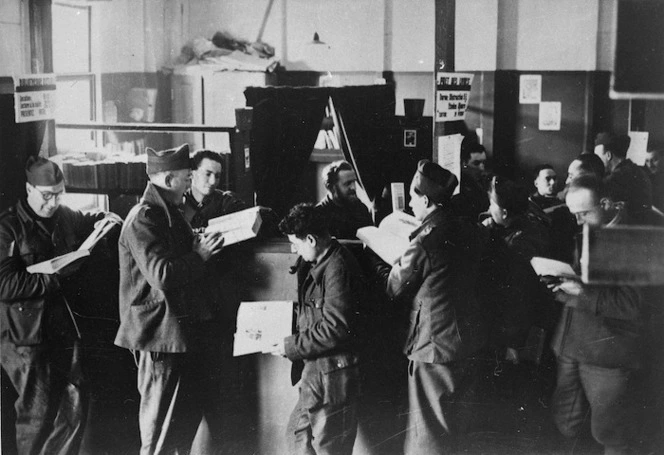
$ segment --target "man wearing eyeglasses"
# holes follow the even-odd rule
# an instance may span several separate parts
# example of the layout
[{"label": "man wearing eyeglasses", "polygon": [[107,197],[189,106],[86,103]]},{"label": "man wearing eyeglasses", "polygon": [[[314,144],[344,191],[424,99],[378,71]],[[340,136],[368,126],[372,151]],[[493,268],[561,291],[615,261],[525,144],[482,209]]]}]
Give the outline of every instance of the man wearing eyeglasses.
[{"label": "man wearing eyeglasses", "polygon": [[[565,304],[552,344],[558,363],[556,389],[552,399],[553,416],[558,429],[573,445],[589,419],[593,438],[605,447],[604,453],[634,453],[633,426],[633,397],[629,394],[638,370],[642,367],[643,327],[645,305],[641,292],[636,288],[623,285],[592,285],[582,283],[576,278],[563,278],[562,282],[549,285],[558,301]],[[593,228],[622,224],[624,214],[621,203],[614,203],[600,180],[591,175],[583,175],[571,181],[566,196],[566,203],[579,225],[588,225]]]},{"label": "man wearing eyeglasses", "polygon": [[45,453],[77,453],[82,439],[87,413],[87,395],[83,388],[80,359],[79,335],[73,315],[63,295],[62,288],[65,278],[76,273],[76,268],[67,267],[56,274],[28,273],[26,267],[75,250],[92,231],[96,222],[106,217],[120,224],[123,220],[111,213],[85,214],[61,205],[60,200],[65,188],[63,174],[56,164],[44,158],[32,156],[26,164],[26,197],[0,215],[0,335],[1,363],[18,394],[16,405],[16,438],[18,454]]}]

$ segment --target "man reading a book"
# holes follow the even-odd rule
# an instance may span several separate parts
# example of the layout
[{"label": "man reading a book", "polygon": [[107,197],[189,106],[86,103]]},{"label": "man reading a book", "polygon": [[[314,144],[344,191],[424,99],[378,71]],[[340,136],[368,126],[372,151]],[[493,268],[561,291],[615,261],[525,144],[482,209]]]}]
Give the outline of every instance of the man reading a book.
[{"label": "man reading a book", "polygon": [[[552,410],[555,423],[562,434],[571,439],[579,435],[589,414],[593,438],[605,447],[605,453],[633,453],[631,427],[634,417],[631,413],[633,400],[629,393],[636,372],[641,366],[644,305],[641,293],[635,288],[622,285],[589,285],[581,283],[578,279],[562,278],[561,284],[549,284],[557,299],[565,305],[552,343],[558,362],[556,390],[552,399]],[[596,227],[619,224],[622,217],[620,207],[607,198],[602,182],[593,175],[585,175],[571,181],[566,196],[566,203],[578,224]]]},{"label": "man reading a book", "polygon": [[329,231],[332,236],[344,239],[356,239],[356,233],[359,228],[373,224],[372,217],[368,209],[357,196],[356,186],[357,177],[350,163],[342,160],[331,163],[322,171],[323,182],[328,194],[317,205],[329,219]]},{"label": "man reading a book", "polygon": [[222,249],[223,237],[216,234],[196,236],[180,211],[183,196],[191,180],[188,145],[159,152],[147,149],[147,170],[149,181],[141,200],[129,213],[119,238],[120,286],[120,325],[114,344],[132,350],[138,367],[137,384],[140,395],[139,424],[141,439],[141,454],[166,453],[188,453],[205,410],[208,391],[199,385],[208,372],[196,354],[202,350],[202,345],[211,341],[204,338],[205,331],[200,329],[212,316],[205,274],[205,263]]},{"label": "man reading a book", "polygon": [[16,441],[19,454],[46,453],[78,453],[87,417],[88,395],[84,389],[81,368],[80,335],[71,310],[63,294],[64,278],[76,273],[77,267],[72,265],[50,274],[28,272],[27,267],[76,250],[93,229],[96,223],[107,217],[111,223],[121,224],[121,218],[111,213],[84,214],[60,204],[65,187],[63,175],[59,167],[50,160],[40,157],[31,157],[26,164],[26,196],[0,215],[0,338],[1,364],[18,395],[16,406]]},{"label": "man reading a book", "polygon": [[357,315],[362,299],[366,297],[365,283],[358,263],[351,253],[330,236],[324,214],[311,204],[299,204],[282,220],[279,227],[288,237],[294,249],[302,260],[298,262],[298,301],[296,313],[296,332],[274,347],[273,354],[284,356],[293,361],[292,381],[299,386],[299,399],[291,415],[287,429],[290,454],[351,454],[356,436],[360,373],[359,369]]},{"label": "man reading a book", "polygon": [[384,284],[388,297],[410,308],[410,319],[404,351],[409,360],[408,371],[408,391],[409,409],[405,450],[406,454],[437,454],[455,450],[455,437],[465,431],[478,375],[479,364],[470,356],[485,345],[486,334],[476,293],[481,247],[479,228],[468,220],[453,213],[450,200],[459,181],[451,172],[428,160],[420,160],[410,187],[410,205],[416,218],[422,222],[421,226],[411,233],[409,247],[392,267],[384,263],[376,265],[378,277]]}]

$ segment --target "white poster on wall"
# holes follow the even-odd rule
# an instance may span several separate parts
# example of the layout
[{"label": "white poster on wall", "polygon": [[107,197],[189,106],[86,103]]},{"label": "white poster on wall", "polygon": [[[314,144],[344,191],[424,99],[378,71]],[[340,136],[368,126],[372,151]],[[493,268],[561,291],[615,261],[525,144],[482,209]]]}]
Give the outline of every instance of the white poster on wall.
[{"label": "white poster on wall", "polygon": [[55,105],[56,79],[54,74],[30,74],[28,75],[14,77],[15,105],[15,119],[16,123],[23,123],[41,120],[55,119]]},{"label": "white poster on wall", "polygon": [[[460,183],[461,180],[461,161],[460,157],[461,145],[463,138],[461,134],[438,136],[437,161],[439,165],[453,173],[457,178]],[[458,194],[460,189],[460,185],[458,185],[453,194]]]},{"label": "white poster on wall", "polygon": [[526,75],[521,75],[519,82],[519,104],[536,104],[541,102],[542,80],[542,75],[537,75],[530,74]]},{"label": "white poster on wall", "polygon": [[541,102],[539,105],[539,130],[558,131],[561,129],[561,102]]},{"label": "white poster on wall", "polygon": [[436,86],[435,121],[442,122],[464,120],[469,99],[473,74],[469,73],[448,73],[438,72],[436,78]]},{"label": "white poster on wall", "polygon": [[628,149],[626,157],[639,166],[645,165],[646,155],[648,144],[649,133],[645,132],[629,131],[630,145]]}]

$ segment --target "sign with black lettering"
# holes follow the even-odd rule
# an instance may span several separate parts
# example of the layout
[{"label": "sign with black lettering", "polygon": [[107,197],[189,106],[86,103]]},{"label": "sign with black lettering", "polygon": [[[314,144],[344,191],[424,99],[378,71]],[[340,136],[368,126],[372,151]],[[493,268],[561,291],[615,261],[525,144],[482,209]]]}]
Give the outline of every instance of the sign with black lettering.
[{"label": "sign with black lettering", "polygon": [[469,98],[473,74],[469,73],[448,73],[438,72],[436,78],[436,105],[435,120],[438,122],[443,122],[460,120],[464,120]]},{"label": "sign with black lettering", "polygon": [[22,123],[55,118],[55,105],[56,79],[54,74],[31,74],[27,75],[14,77],[15,95],[15,119],[16,123]]}]

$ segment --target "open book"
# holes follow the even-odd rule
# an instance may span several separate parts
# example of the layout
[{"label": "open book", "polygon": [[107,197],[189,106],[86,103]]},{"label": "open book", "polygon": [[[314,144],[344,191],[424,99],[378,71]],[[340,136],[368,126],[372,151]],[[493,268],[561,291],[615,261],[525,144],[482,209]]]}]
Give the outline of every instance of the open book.
[{"label": "open book", "polygon": [[537,275],[541,277],[552,278],[560,278],[564,277],[569,278],[577,277],[577,276],[570,264],[564,262],[542,257],[533,257],[530,262]]},{"label": "open book", "polygon": [[258,301],[256,302],[241,302],[238,311],[236,332],[234,336],[233,356],[238,356],[255,353],[267,353],[272,351],[274,345],[279,343],[292,334],[293,310],[293,301]]},{"label": "open book", "polygon": [[262,224],[262,219],[260,213],[260,208],[258,206],[215,218],[209,220],[208,225],[205,230],[206,233],[213,232],[218,232],[222,234],[224,238],[224,245],[226,246],[241,242],[248,239],[256,237]]},{"label": "open book", "polygon": [[104,237],[117,223],[110,219],[102,219],[97,225],[90,235],[86,239],[77,250],[53,258],[30,266],[26,270],[30,273],[52,274],[57,273],[65,267],[90,255],[90,252],[100,239]]},{"label": "open book", "polygon": [[418,220],[412,216],[400,211],[394,211],[382,220],[379,227],[369,226],[358,229],[356,235],[362,241],[385,261],[390,264],[394,264],[397,260],[406,250],[410,243],[409,235],[422,224]]}]

